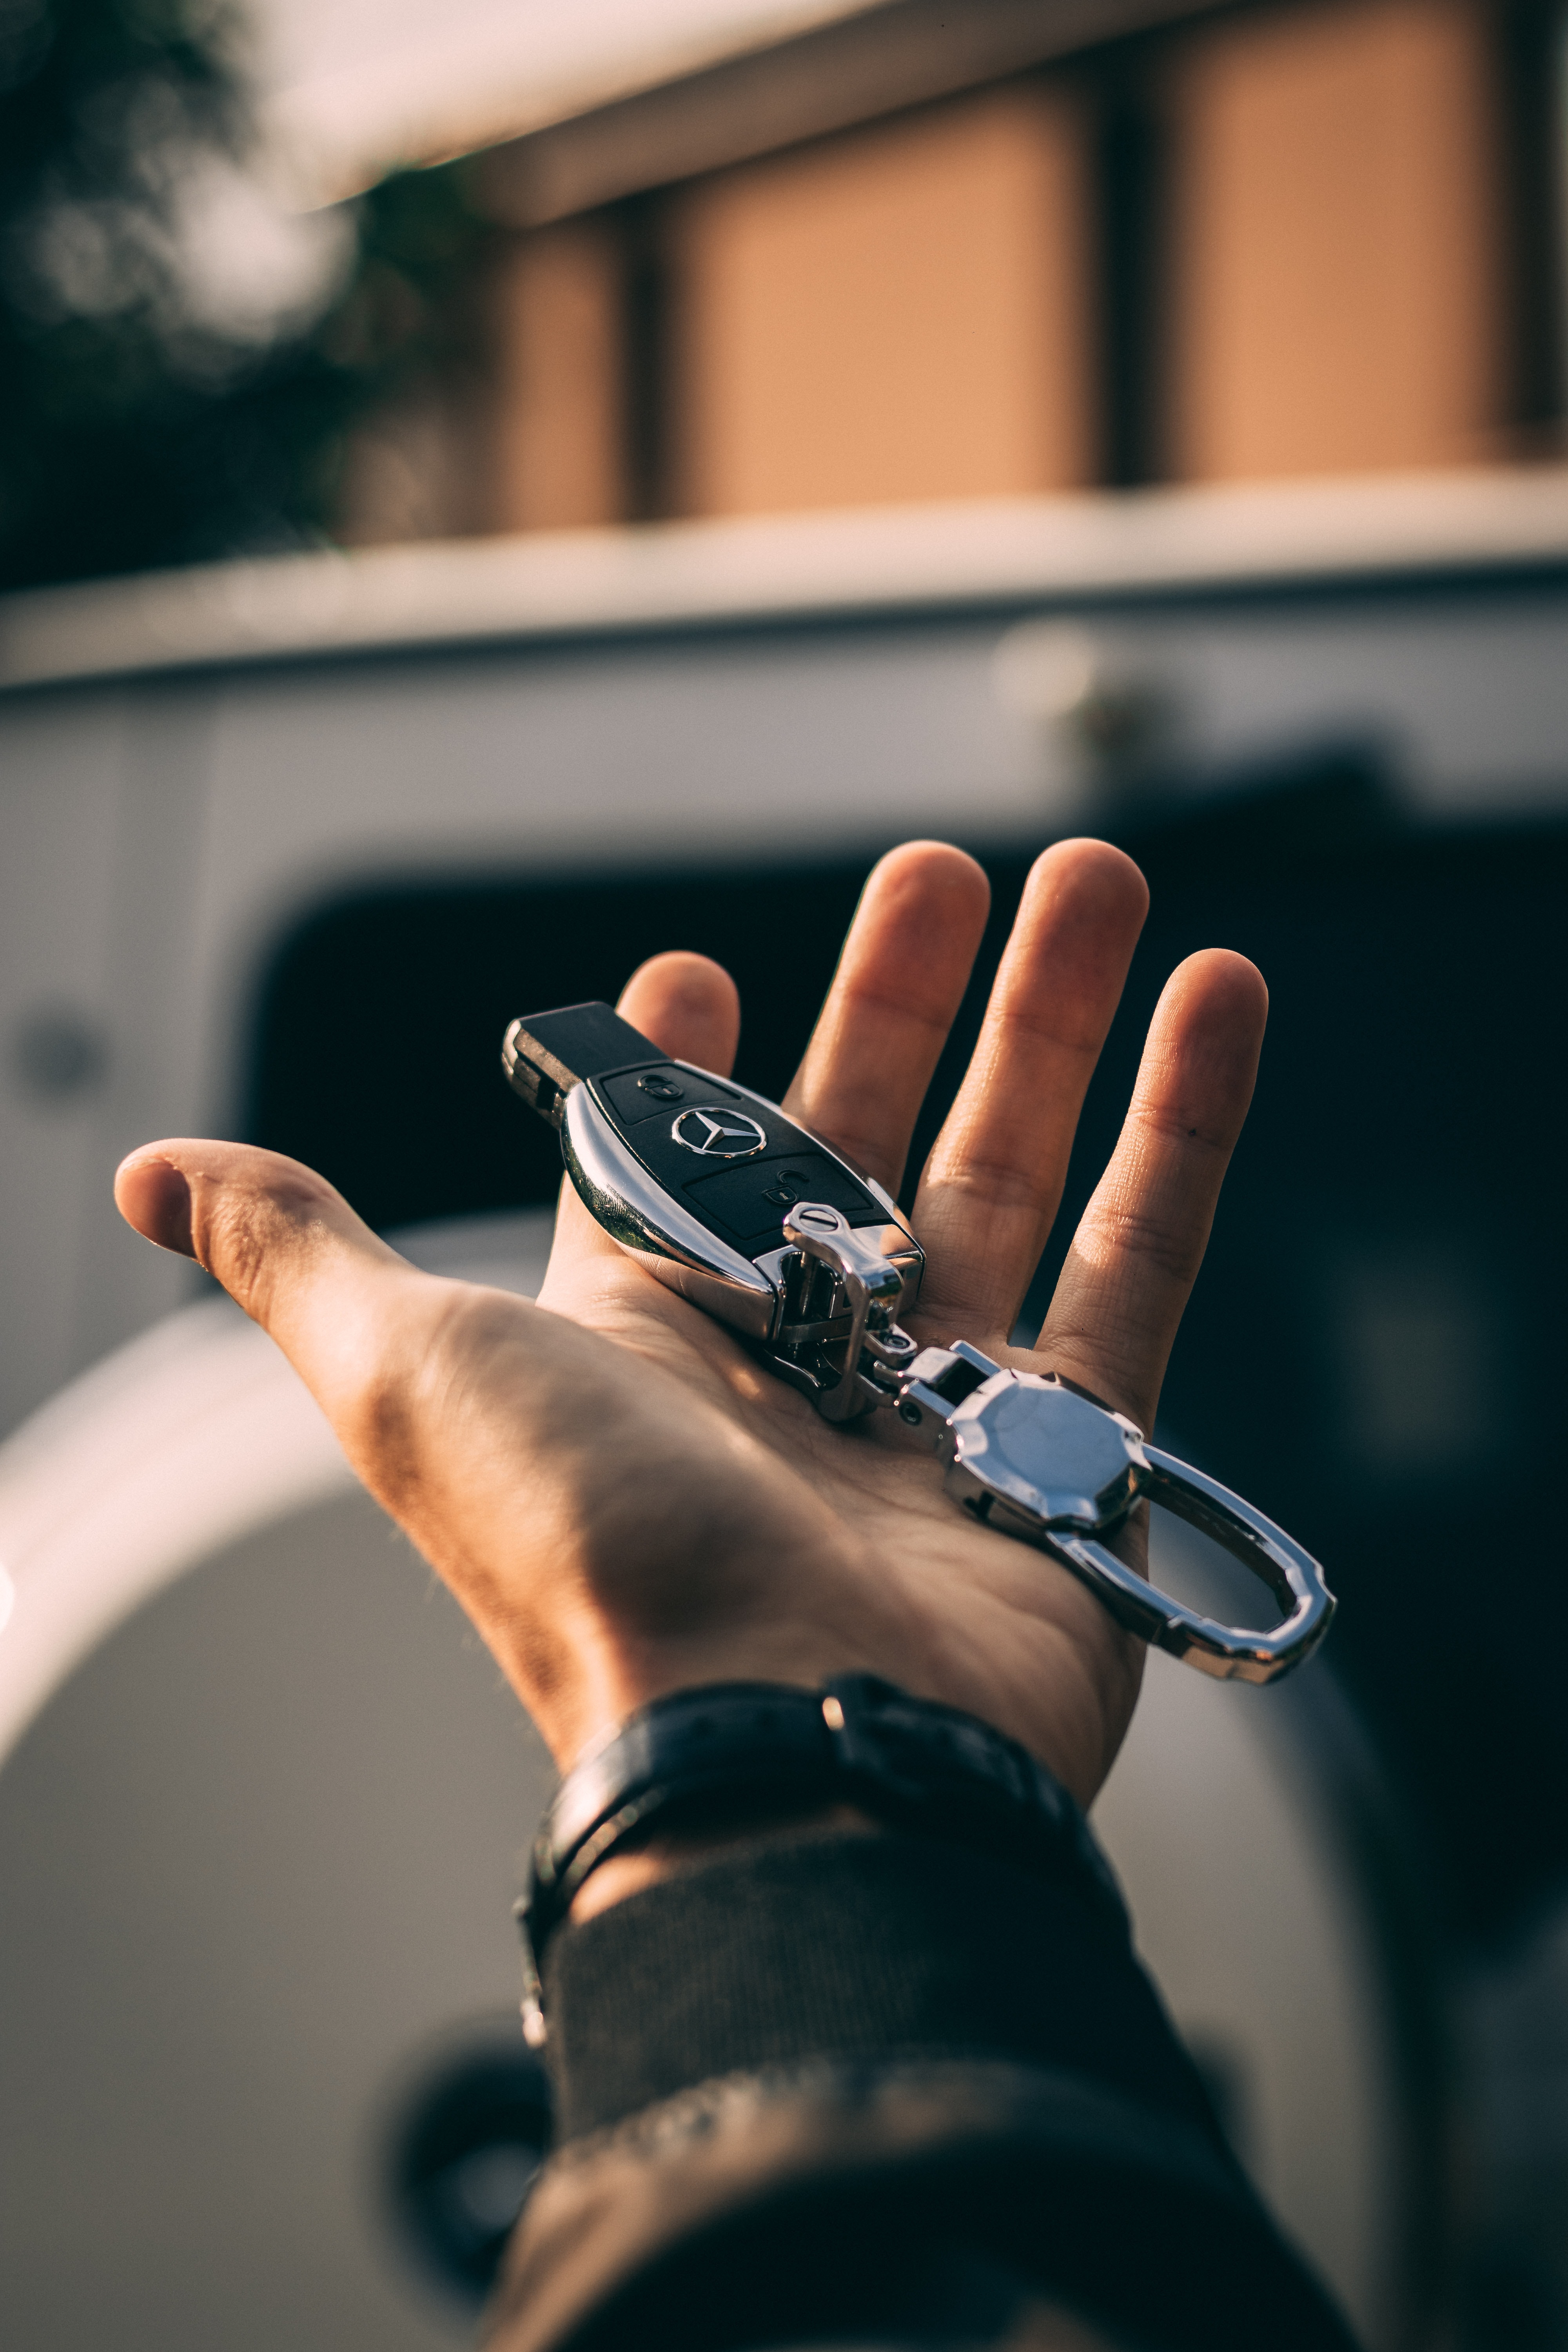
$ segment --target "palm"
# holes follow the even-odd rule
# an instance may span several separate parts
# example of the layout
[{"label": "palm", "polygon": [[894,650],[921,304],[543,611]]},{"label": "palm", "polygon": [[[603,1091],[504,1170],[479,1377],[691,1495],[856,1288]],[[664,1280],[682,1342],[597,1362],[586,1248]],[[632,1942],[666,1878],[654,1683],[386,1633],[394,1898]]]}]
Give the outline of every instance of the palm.
[{"label": "palm", "polygon": [[[620,1360],[605,1376],[617,1405],[616,1451],[636,1450],[644,1526],[630,1548],[614,1500],[603,1532],[587,1517],[577,1539],[609,1606],[653,1648],[671,1647],[670,1684],[701,1679],[701,1659],[683,1656],[693,1557],[706,1562],[701,1614],[732,1633],[742,1612],[751,1642],[783,1678],[808,1680],[861,1663],[1005,1724],[1089,1798],[1115,1754],[1136,1696],[1142,1653],[1078,1582],[1041,1554],[983,1528],[952,1505],[930,1444],[908,1437],[890,1414],[843,1429],[823,1422],[804,1397],[767,1373],[734,1339],[625,1259],[611,1269],[585,1252],[574,1202],[541,1300],[605,1338]],[[996,1360],[1024,1369],[1048,1370],[1046,1357],[973,1333]],[[734,1481],[715,1470],[715,1423],[737,1444]],[[928,1315],[913,1318],[914,1336],[936,1345],[959,1335]],[[631,1423],[622,1381],[628,1357],[638,1398]]]},{"label": "palm", "polygon": [[[121,1171],[121,1204],[142,1232],[195,1254],[277,1337],[332,1420],[356,1468],[456,1590],[563,1762],[629,1708],[666,1689],[742,1676],[814,1683],[837,1669],[866,1668],[984,1716],[1027,1742],[1088,1801],[1113,1757],[1136,1695],[1141,1653],[1073,1578],[1039,1552],[969,1521],[943,1495],[940,1465],[886,1414],[850,1429],[828,1425],[737,1341],[625,1257],[568,1192],[540,1305],[421,1276],[366,1232],[330,1187],[295,1164],[239,1147],[183,1142],[147,1147]],[[1147,1425],[1253,1080],[1267,1000],[1253,967],[1217,950],[1190,959],[1166,985],[1121,1141],[1075,1238],[1036,1352],[1005,1344],[1058,1209],[1082,1097],[1119,997],[1147,898],[1137,869],[1105,845],[1077,842],[1046,853],[1026,889],[971,1068],[921,1177],[911,1218],[927,1256],[918,1339],[968,1339],[1005,1362],[1067,1372]],[[960,852],[918,844],[888,857],[872,876],[786,1108],[892,1189],[899,1185],[913,1123],[965,985],[986,914],[984,877]],[[636,974],[621,1009],[666,1052],[721,1074],[731,1067],[739,1025],[733,986],[704,959],[669,954]]]}]

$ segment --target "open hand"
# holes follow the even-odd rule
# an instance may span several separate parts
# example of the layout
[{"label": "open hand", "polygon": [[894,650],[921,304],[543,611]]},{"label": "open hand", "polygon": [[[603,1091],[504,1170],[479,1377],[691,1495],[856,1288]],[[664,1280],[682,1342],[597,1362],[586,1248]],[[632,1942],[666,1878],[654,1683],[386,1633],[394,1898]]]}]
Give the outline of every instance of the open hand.
[{"label": "open hand", "polygon": [[[889,1415],[835,1428],[714,1323],[626,1257],[566,1189],[540,1302],[420,1274],[372,1234],[325,1181],[295,1162],[249,1146],[174,1139],[143,1146],[118,1171],[121,1210],[148,1238],[196,1257],[281,1346],[331,1421],[356,1472],[455,1591],[564,1767],[597,1732],[659,1693],[708,1681],[755,1678],[814,1685],[834,1671],[865,1669],[984,1717],[1030,1746],[1088,1804],[1113,1759],[1136,1698],[1142,1651],[1067,1571],[1038,1551],[972,1521],[944,1496],[936,1458],[910,1450]],[[1082,840],[1048,850],[1034,866],[967,1076],[921,1177],[911,1220],[928,1263],[914,1336],[925,1344],[966,1339],[1005,1365],[1066,1373],[1147,1427],[1254,1081],[1268,1000],[1259,974],[1240,956],[1211,950],[1181,965],[1160,998],[1121,1139],[1079,1229],[1035,1350],[1007,1345],[1058,1208],[1077,1121],[1147,907],[1143,877],[1120,851]],[[974,861],[942,845],[909,844],[873,871],[785,1109],[896,1191],[919,1108],[963,994],[987,915],[988,886]],[[737,992],[718,965],[670,952],[634,975],[619,1009],[665,1053],[728,1076],[740,1034]]]}]

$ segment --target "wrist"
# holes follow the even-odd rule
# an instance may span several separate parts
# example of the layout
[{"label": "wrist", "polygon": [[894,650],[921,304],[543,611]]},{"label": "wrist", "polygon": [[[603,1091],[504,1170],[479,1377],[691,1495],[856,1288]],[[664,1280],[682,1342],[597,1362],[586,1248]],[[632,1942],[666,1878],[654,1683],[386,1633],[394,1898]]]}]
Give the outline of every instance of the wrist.
[{"label": "wrist", "polygon": [[580,1651],[562,1690],[545,1701],[526,1691],[523,1698],[564,1776],[646,1710],[683,1693],[727,1685],[766,1685],[816,1693],[835,1673],[855,1672],[907,1683],[919,1679],[919,1666],[879,1629],[846,1623],[823,1612],[821,1622],[795,1618],[668,1635],[595,1629],[593,1640]]},{"label": "wrist", "polygon": [[[518,1909],[524,1944],[524,2033],[536,2047],[546,2038],[539,1967],[555,1931],[731,1846],[820,1822],[827,1833],[862,1822],[987,1852],[1049,1878],[1062,1877],[1125,1939],[1128,1926],[1118,1890],[1071,1795],[1026,1748],[979,1718],[906,1693],[873,1675],[838,1675],[816,1691],[768,1683],[729,1684],[680,1691],[639,1711],[586,1754],[561,1785],[535,1840],[528,1895]],[[586,1892],[617,1861],[622,1864],[595,1898]]]}]

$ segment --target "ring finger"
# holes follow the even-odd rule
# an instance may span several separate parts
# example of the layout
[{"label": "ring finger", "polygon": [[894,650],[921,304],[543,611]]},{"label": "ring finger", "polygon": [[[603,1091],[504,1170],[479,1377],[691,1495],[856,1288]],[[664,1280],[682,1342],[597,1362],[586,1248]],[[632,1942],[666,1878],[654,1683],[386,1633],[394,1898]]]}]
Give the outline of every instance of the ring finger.
[{"label": "ring finger", "polygon": [[1223,1179],[1250,1103],[1268,1010],[1268,992],[1258,970],[1242,956],[1217,949],[1191,957],[1170,977],[1152,1019],[1128,1116],[1115,1150],[1079,1227],[1037,1347],[1039,1356],[1151,1427],[1166,1360],[1205,1248]]}]

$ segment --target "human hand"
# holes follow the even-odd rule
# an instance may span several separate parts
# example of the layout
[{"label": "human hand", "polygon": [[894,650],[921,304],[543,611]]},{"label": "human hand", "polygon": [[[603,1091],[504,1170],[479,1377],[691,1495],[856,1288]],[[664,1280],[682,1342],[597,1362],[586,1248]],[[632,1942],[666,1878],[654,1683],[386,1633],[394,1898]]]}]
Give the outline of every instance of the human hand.
[{"label": "human hand", "polygon": [[[322,1178],[250,1146],[176,1139],[143,1146],[118,1171],[121,1210],[150,1239],[195,1256],[276,1339],[328,1414],[356,1472],[455,1591],[564,1768],[595,1735],[654,1696],[703,1682],[753,1678],[814,1685],[834,1671],[865,1669],[984,1717],[1025,1742],[1088,1804],[1113,1760],[1135,1699],[1143,1653],[1081,1585],[1044,1554],[972,1521],[945,1497],[935,1456],[910,1452],[889,1415],[847,1429],[829,1425],[725,1329],[679,1298],[615,1246],[567,1187],[540,1302],[420,1274],[369,1232]],[[914,1336],[925,1344],[966,1338],[1004,1364],[1064,1372],[1147,1426],[1253,1085],[1267,1003],[1261,978],[1243,958],[1212,950],[1182,964],[1161,996],[1121,1139],[1079,1227],[1035,1350],[1007,1341],[1056,1213],[1082,1098],[1121,990],[1148,898],[1132,862],[1104,844],[1073,841],[1047,851],[1032,873],[968,1074],[923,1173],[911,1218],[928,1263]],[[895,1191],[917,1113],[962,996],[988,910],[983,871],[954,848],[914,843],[882,859],[870,879],[786,1108]],[[734,985],[707,959],[672,952],[636,973],[619,1009],[666,1053],[727,1076],[740,1029]]]}]

